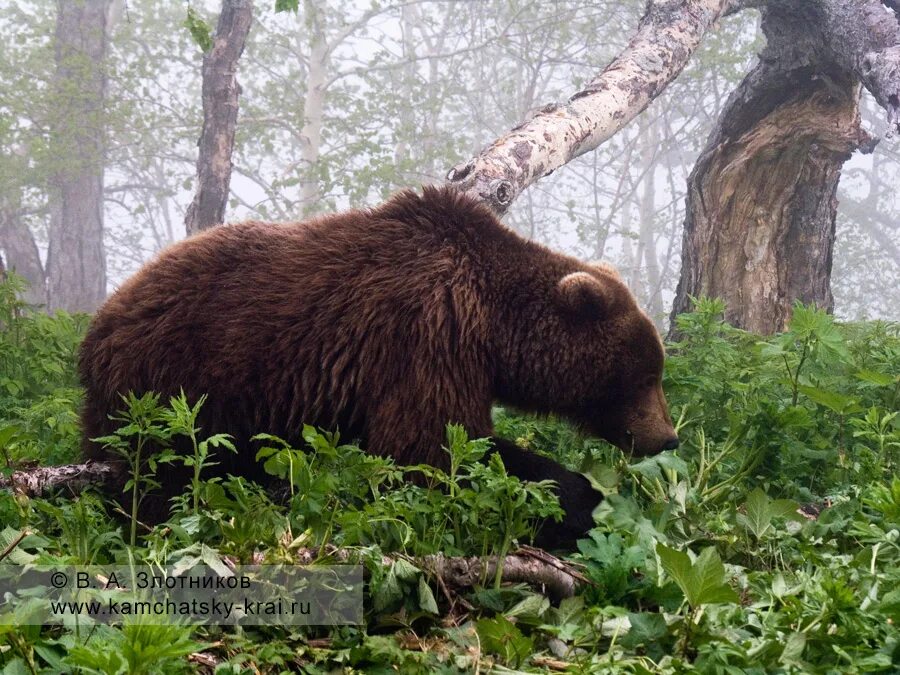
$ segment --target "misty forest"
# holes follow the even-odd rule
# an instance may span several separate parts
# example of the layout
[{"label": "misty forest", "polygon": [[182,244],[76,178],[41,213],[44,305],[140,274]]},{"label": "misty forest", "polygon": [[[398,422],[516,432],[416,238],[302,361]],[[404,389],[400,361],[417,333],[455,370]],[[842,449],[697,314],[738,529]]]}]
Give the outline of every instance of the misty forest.
[{"label": "misty forest", "polygon": [[[3,673],[561,672],[582,673],[895,673],[900,671],[900,7],[897,0],[197,0],[6,0],[0,3],[0,445],[0,667]],[[91,393],[78,369],[79,351],[97,310],[133,275],[173,244],[240,221],[294,222],[382,204],[397,190],[446,185],[481,203],[520,236],[585,262],[613,265],[666,346],[662,387],[679,444],[645,456],[599,438],[567,418],[562,402],[537,415],[495,400],[489,432],[588,480],[597,495],[589,529],[571,547],[542,547],[538,534],[565,522],[554,475],[514,476],[490,437],[418,408],[414,423],[444,429],[439,461],[412,465],[367,450],[366,438],[302,418],[289,439],[259,427],[251,444],[204,423],[218,391],[122,391],[112,432],[94,442],[115,460],[84,461],[81,412]],[[361,565],[366,580],[361,621],[342,625],[223,625],[158,616],[58,620],[48,614],[47,587],[19,582],[26,569],[44,566],[208,567],[227,576],[237,565]],[[232,334],[225,317],[208,311],[196,334]],[[205,271],[186,268],[177,301]],[[177,472],[192,476],[175,494],[166,490]],[[146,520],[142,507],[162,502],[163,517]]]}]

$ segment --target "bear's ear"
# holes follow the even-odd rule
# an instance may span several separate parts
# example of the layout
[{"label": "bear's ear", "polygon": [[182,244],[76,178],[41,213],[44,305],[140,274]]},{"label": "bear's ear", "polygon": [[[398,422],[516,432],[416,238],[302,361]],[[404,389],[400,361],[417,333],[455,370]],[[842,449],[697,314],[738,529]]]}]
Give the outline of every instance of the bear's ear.
[{"label": "bear's ear", "polygon": [[562,306],[570,313],[587,318],[601,318],[610,312],[611,298],[603,283],[587,272],[575,272],[566,275],[557,283],[557,289]]}]

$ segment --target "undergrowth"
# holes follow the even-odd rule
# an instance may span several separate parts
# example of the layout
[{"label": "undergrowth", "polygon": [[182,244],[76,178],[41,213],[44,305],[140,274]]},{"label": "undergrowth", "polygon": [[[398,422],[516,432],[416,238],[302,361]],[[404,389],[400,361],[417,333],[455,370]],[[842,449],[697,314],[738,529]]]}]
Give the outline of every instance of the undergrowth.
[{"label": "undergrowth", "polygon": [[[557,605],[525,585],[499,585],[497,577],[454,599],[414,560],[423,555],[502,555],[529,541],[538,520],[559,514],[547,484],[523,484],[488,457],[489,443],[450,426],[445,449],[452,459],[449,473],[369,456],[334,433],[305,427],[303,448],[262,435],[257,460],[285,486],[282,500],[240,477],[210,478],[208,469],[222,453],[235,451],[229,439],[196,426],[199,401],[132,397],[124,401],[120,430],[104,442],[128,456],[143,438],[151,448],[183,436],[193,451],[184,457],[167,452],[131,458],[133,474],[127,489],[133,507],[156,487],[172,463],[184,464],[192,480],[173,504],[168,521],[148,530],[113,512],[112,503],[94,494],[34,500],[0,493],[0,573],[6,577],[24,564],[176,564],[293,560],[298,549],[353,549],[369,570],[364,626],[334,628],[261,627],[238,629],[133,623],[81,632],[68,627],[20,625],[29,604],[18,599],[0,607],[0,663],[5,673],[308,672],[466,672],[480,669],[614,673],[819,673],[900,671],[900,480],[895,475],[900,453],[900,328],[884,323],[841,325],[815,309],[797,305],[789,331],[764,339],[724,325],[721,303],[701,299],[695,312],[679,317],[680,340],[669,346],[664,385],[682,443],[679,450],[644,459],[632,458],[554,418],[538,419],[496,409],[496,432],[586,473],[606,498],[595,513],[596,526],[567,558],[581,564],[592,584]],[[73,363],[86,318],[34,313],[17,301],[17,280],[0,283],[0,446],[4,470],[75,460],[79,442],[76,412],[80,397]],[[386,566],[383,555],[405,553]]]}]

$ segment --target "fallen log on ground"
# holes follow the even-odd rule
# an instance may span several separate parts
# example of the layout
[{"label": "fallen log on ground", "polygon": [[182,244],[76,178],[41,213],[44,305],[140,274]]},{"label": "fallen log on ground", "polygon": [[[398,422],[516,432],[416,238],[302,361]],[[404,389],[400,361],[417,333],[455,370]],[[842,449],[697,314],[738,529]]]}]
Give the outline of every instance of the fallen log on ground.
[{"label": "fallen log on ground", "polygon": [[[496,556],[449,556],[442,554],[412,557],[401,554],[385,554],[381,561],[387,567],[402,558],[432,575],[443,588],[459,590],[475,586],[495,579],[499,565],[501,583],[526,583],[542,591],[555,600],[572,596],[580,586],[591,583],[572,563],[566,562],[538,548],[523,546],[500,559]],[[73,496],[90,487],[101,488],[119,482],[121,467],[115,463],[88,462],[80,464],[28,468],[15,471],[8,477],[0,477],[0,489],[10,490],[16,494],[34,498],[44,496],[51,492],[64,492]],[[329,547],[323,551],[318,548],[307,548],[297,551],[297,562],[309,564],[324,557],[340,562],[350,562],[359,554],[358,550]],[[253,564],[261,564],[264,558],[260,552]]]}]

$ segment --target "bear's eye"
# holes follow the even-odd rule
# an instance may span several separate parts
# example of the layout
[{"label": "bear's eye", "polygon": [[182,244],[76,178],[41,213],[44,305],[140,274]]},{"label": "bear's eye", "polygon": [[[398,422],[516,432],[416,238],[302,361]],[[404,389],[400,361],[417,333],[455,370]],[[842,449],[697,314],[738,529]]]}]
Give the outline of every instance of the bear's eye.
[{"label": "bear's eye", "polygon": [[649,389],[655,387],[657,383],[657,378],[651,375],[646,377],[642,382],[642,387],[645,389]]}]

